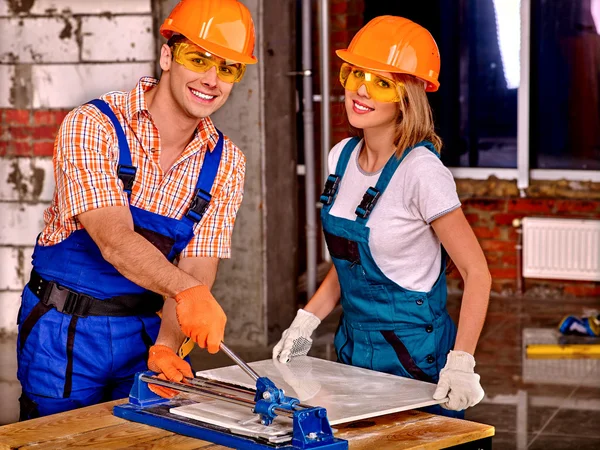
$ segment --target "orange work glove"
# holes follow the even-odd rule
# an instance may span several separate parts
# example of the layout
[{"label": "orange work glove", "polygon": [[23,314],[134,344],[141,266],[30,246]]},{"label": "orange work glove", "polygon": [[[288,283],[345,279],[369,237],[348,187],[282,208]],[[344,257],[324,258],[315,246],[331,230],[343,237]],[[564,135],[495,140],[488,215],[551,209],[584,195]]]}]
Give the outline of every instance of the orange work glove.
[{"label": "orange work glove", "polygon": [[[165,380],[181,382],[186,377],[192,378],[193,374],[190,365],[182,359],[170,348],[164,345],[153,345],[149,350],[148,369],[158,373],[158,378]],[[171,398],[179,393],[175,390],[149,383],[148,386],[151,391],[160,396],[166,398]]]},{"label": "orange work glove", "polygon": [[213,354],[219,352],[219,346],[224,337],[224,331],[227,318],[224,312],[211,293],[207,285],[197,285],[181,292],[174,297],[177,303],[176,310],[177,318],[183,333],[194,341],[202,348],[207,348],[209,353]]}]

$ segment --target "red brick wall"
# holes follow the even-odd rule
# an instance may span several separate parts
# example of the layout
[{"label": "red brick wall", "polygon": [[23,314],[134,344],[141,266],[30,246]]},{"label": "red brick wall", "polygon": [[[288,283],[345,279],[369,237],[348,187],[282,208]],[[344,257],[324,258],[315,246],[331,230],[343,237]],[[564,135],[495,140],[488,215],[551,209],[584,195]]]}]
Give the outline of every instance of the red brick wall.
[{"label": "red brick wall", "polygon": [[42,156],[52,156],[54,140],[59,127],[69,110],[31,110],[9,109],[0,109],[0,156],[21,156],[25,157]]},{"label": "red brick wall", "polygon": [[[518,234],[512,224],[514,219],[533,216],[540,217],[594,219],[600,219],[600,200],[554,199],[524,198],[500,199],[469,198],[463,201],[463,210],[477,237],[484,251],[493,280],[493,291],[509,293],[516,291],[517,270],[516,266],[517,260],[516,246]],[[600,296],[600,282],[525,279],[524,287],[525,293],[529,290],[541,288],[559,294],[579,296]],[[453,270],[449,277],[449,286],[462,288],[462,281],[457,271]]]},{"label": "red brick wall", "polygon": [[[345,0],[332,0],[330,7],[330,11],[331,21],[330,25],[331,69],[331,77],[330,84],[332,91],[332,95],[337,97],[343,95],[344,91],[339,81],[339,70],[343,61],[335,54],[335,50],[347,48],[352,38],[363,25],[364,0],[349,1]],[[347,137],[349,132],[343,103],[337,101],[331,103],[331,127],[332,145]]]}]

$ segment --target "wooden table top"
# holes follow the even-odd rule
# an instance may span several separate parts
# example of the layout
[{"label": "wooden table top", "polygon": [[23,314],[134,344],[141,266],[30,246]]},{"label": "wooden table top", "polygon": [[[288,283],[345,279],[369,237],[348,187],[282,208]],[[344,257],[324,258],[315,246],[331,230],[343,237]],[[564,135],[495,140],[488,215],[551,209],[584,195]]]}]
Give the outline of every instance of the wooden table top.
[{"label": "wooden table top", "polygon": [[[162,429],[117,418],[112,413],[113,406],[125,403],[124,399],[0,427],[0,450],[14,449],[25,450],[35,450],[75,448],[98,449],[163,449],[171,448],[181,450],[204,449],[225,449],[226,447],[176,434]],[[393,449],[439,449],[461,444],[493,436],[495,430],[492,426],[434,415],[418,411],[412,410],[335,426],[335,437],[347,440],[351,450],[364,450],[376,448],[380,450]]]}]

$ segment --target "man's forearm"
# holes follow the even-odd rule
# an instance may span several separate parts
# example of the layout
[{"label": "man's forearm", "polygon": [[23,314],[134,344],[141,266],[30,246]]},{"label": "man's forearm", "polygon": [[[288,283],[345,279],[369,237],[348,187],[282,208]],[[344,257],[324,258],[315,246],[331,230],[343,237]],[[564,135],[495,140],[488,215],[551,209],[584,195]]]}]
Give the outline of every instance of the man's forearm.
[{"label": "man's forearm", "polygon": [[147,240],[132,230],[122,227],[120,231],[111,235],[101,248],[104,258],[116,268],[126,278],[145,288],[168,297],[173,297],[182,291],[200,283],[193,276],[181,270],[166,259],[164,255]]}]

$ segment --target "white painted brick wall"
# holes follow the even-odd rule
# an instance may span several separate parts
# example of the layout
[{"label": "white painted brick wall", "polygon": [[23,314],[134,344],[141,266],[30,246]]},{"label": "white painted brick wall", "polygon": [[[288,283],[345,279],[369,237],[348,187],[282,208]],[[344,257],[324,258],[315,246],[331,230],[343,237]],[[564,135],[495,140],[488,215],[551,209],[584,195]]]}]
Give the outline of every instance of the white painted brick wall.
[{"label": "white painted brick wall", "polygon": [[17,333],[17,324],[16,326],[17,315],[20,305],[21,291],[18,292],[14,291],[0,291],[0,330],[10,333]]},{"label": "white painted brick wall", "polygon": [[[0,0],[0,108],[69,109],[107,92],[117,90],[130,91],[143,75],[153,75],[155,68],[155,42],[158,37],[153,34],[152,7],[151,0],[40,0],[30,1]],[[20,302],[21,291],[28,278],[31,267],[31,254],[36,237],[43,227],[43,212],[52,198],[54,186],[51,158],[14,158],[6,156],[0,158],[0,331],[16,332],[15,321]],[[19,97],[19,102],[15,104],[14,92],[25,90],[28,95]]]},{"label": "white painted brick wall", "polygon": [[34,18],[0,18],[0,63],[37,63],[60,62],[75,62],[79,60],[79,50],[74,30],[69,36],[60,38],[65,27],[77,27],[73,19],[68,20],[67,24],[65,19],[58,17],[38,17]]},{"label": "white painted brick wall", "polygon": [[[54,183],[52,160],[50,157],[42,158],[28,158],[24,157],[16,158],[10,158],[0,158],[0,202],[12,201],[45,202],[49,203],[52,199],[55,184]],[[39,181],[42,176],[43,180]]]},{"label": "white painted brick wall", "polygon": [[49,205],[46,203],[31,204],[21,203],[2,203],[2,214],[0,214],[0,246],[30,246],[34,244],[37,236],[43,229],[43,211]]},{"label": "white painted brick wall", "polygon": [[2,261],[2,265],[0,268],[0,291],[16,291],[20,292],[28,281],[31,270],[31,258],[33,251],[33,247],[0,247],[0,261]]},{"label": "white painted brick wall", "polygon": [[[52,13],[89,14],[97,14],[108,13],[112,14],[135,13],[151,13],[151,0],[35,0],[29,14],[36,15],[44,15]],[[0,0],[0,16],[4,16],[11,15],[11,10],[7,0]],[[18,4],[24,2],[14,2]]]},{"label": "white painted brick wall", "polygon": [[92,16],[82,18],[82,60],[95,62],[100,61],[155,61],[155,41],[151,15],[143,16],[125,16],[103,17]]},{"label": "white painted brick wall", "polygon": [[34,66],[32,74],[33,84],[33,108],[70,108],[88,101],[110,91],[128,91],[133,89],[142,76],[152,74],[153,63],[92,64],[60,65],[44,65]]},{"label": "white painted brick wall", "polygon": [[10,107],[11,90],[13,83],[12,81],[14,77],[15,69],[13,65],[8,65],[0,64],[0,108],[6,108]]}]

